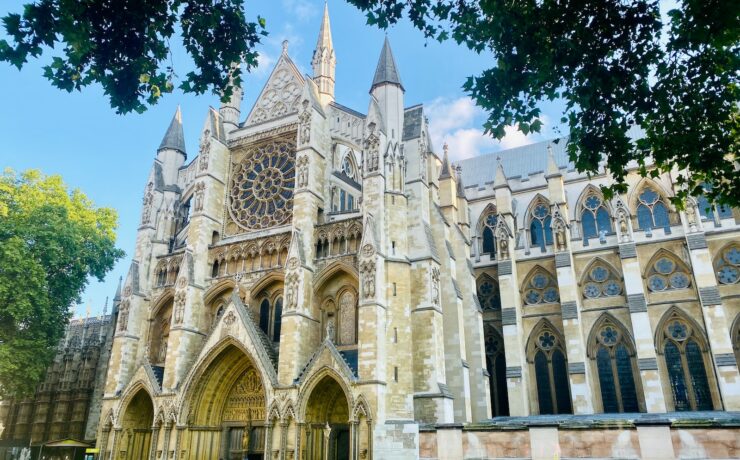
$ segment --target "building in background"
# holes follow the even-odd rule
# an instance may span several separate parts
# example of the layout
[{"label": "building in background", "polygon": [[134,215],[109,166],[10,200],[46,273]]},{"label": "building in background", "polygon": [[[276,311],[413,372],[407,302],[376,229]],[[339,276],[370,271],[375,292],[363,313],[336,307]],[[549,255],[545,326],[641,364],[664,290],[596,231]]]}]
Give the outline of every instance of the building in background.
[{"label": "building in background", "polygon": [[606,201],[598,186],[609,181],[605,173],[590,178],[573,170],[561,143],[543,143],[451,164],[445,147],[440,157],[433,151],[423,106],[404,106],[405,87],[387,40],[383,45],[364,114],[334,101],[335,57],[327,10],[312,61],[313,77],[302,76],[289,56],[287,42],[263,90],[243,120],[240,93],[205,117],[198,154],[188,162],[179,109],[165,134],[144,187],[141,218],[132,265],[123,284],[97,439],[103,459],[347,459],[619,457],[623,458],[736,457],[738,428],[716,428],[731,425],[740,406],[740,380],[736,360],[740,307],[740,250],[737,212],[694,200],[684,212],[669,203],[675,191],[669,172],[649,180],[630,172],[628,194]]},{"label": "building in background", "polygon": [[[31,446],[35,455],[41,445],[49,442],[70,439],[87,442],[94,445],[100,413],[101,401],[114,329],[114,317],[104,311],[102,316],[71,319],[66,329],[64,337],[59,344],[54,360],[32,398],[0,401],[0,423],[4,426],[0,438],[5,449],[9,446]],[[51,459],[56,449],[45,448],[44,451]],[[60,453],[60,459],[72,451]],[[77,449],[81,454],[83,449]]]}]

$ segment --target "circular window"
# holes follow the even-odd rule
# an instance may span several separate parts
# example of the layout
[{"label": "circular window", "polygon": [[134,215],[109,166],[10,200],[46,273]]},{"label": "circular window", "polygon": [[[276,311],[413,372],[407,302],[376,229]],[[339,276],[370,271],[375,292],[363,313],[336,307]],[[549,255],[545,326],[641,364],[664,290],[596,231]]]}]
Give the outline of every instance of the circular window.
[{"label": "circular window", "polygon": [[674,271],[675,267],[675,263],[670,259],[665,257],[658,260],[655,264],[655,270],[659,273],[666,275]]},{"label": "circular window", "polygon": [[555,336],[549,332],[545,331],[539,338],[540,345],[544,350],[548,350],[554,347],[556,340]]},{"label": "circular window", "polygon": [[657,275],[653,275],[648,278],[648,286],[651,291],[661,291],[665,290],[667,286],[665,279],[661,276]]},{"label": "circular window", "polygon": [[718,278],[720,283],[725,284],[732,284],[738,281],[740,277],[740,272],[737,268],[730,266],[723,266],[718,272]]},{"label": "circular window", "polygon": [[615,296],[621,294],[622,289],[621,288],[620,284],[613,280],[611,280],[604,285],[604,293],[608,296]]},{"label": "circular window", "polygon": [[545,275],[541,274],[538,274],[533,277],[532,282],[532,286],[537,289],[543,289],[547,284],[547,279]]},{"label": "circular window", "polygon": [[606,280],[607,279],[609,274],[607,269],[606,268],[601,266],[597,266],[591,270],[591,277],[594,281],[598,282],[602,282]]},{"label": "circular window", "polygon": [[728,262],[734,265],[740,265],[740,250],[737,248],[733,248],[726,252],[725,257]]},{"label": "circular window", "polygon": [[552,287],[545,289],[544,293],[543,298],[544,296],[544,301],[549,303],[553,303],[558,301],[558,292],[556,288]]},{"label": "circular window", "polygon": [[615,345],[619,337],[617,330],[610,326],[605,326],[600,332],[601,340],[604,344],[609,345]]},{"label": "circular window", "polygon": [[257,230],[287,224],[291,218],[293,203],[293,192],[295,181],[294,146],[290,141],[284,140],[260,145],[248,153],[241,162],[234,164],[229,196],[230,205],[229,210],[234,221],[247,230]]},{"label": "circular window", "polygon": [[688,277],[685,273],[681,272],[677,272],[670,276],[670,283],[672,288],[678,289],[682,289],[688,287],[689,281]]},{"label": "circular window", "polygon": [[535,290],[529,290],[525,295],[525,299],[526,303],[531,304],[535,304],[539,302],[541,297],[539,292]]},{"label": "circular window", "polygon": [[587,283],[584,288],[584,295],[589,298],[598,298],[601,294],[601,290],[598,284],[594,283]]}]

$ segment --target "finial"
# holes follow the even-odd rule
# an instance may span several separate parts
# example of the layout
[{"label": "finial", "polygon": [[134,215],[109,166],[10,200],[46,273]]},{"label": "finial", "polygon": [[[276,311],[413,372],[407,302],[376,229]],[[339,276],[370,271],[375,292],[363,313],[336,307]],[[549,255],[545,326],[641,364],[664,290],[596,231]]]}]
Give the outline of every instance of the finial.
[{"label": "finial", "polygon": [[448,153],[448,148],[449,148],[447,143],[446,141],[443,145],[443,149],[445,155],[446,154]]},{"label": "finial", "polygon": [[289,42],[288,40],[284,40],[282,43],[282,52],[283,54],[287,54],[288,52],[288,48]]}]

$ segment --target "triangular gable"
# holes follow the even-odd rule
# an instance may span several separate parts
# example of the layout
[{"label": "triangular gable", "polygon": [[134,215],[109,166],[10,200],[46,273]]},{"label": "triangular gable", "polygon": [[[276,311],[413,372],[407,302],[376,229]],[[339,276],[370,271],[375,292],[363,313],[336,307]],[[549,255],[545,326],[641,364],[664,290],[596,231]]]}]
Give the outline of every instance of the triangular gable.
[{"label": "triangular gable", "polygon": [[282,118],[299,112],[304,83],[304,79],[293,62],[284,50],[278,60],[246,120],[245,126],[255,125]]},{"label": "triangular gable", "polygon": [[335,346],[331,340],[327,337],[311,357],[299,376],[295,381],[299,385],[306,381],[311,375],[324,367],[328,367],[336,371],[349,382],[357,381],[357,379],[352,370]]}]

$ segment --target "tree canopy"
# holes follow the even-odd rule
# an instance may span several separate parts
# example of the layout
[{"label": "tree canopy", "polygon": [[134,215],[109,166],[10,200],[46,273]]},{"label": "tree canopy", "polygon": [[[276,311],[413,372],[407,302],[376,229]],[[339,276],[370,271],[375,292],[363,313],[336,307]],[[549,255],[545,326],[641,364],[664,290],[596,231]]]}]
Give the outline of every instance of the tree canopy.
[{"label": "tree canopy", "polygon": [[52,359],[70,317],[70,306],[79,300],[90,276],[102,281],[105,274],[124,253],[115,247],[116,212],[108,208],[98,208],[79,190],[69,191],[59,176],[45,176],[34,170],[19,174],[9,170],[0,175],[0,396],[12,395],[17,396],[32,393]]},{"label": "tree canopy", "polygon": [[46,53],[54,54],[50,63],[44,66],[44,75],[54,86],[67,91],[78,90],[95,83],[100,84],[117,113],[144,112],[148,105],[155,104],[163,94],[172,92],[177,76],[171,62],[170,41],[178,28],[185,49],[194,62],[195,70],[187,73],[179,86],[185,91],[200,94],[210,89],[228,100],[234,85],[241,85],[241,67],[232,64],[243,63],[247,70],[257,65],[257,54],[254,48],[264,34],[265,20],[257,17],[255,22],[247,22],[243,0],[39,0],[26,4],[22,13],[11,13],[1,19],[10,40],[0,40],[0,59],[20,68],[31,58],[37,58]]},{"label": "tree canopy", "polygon": [[[485,56],[492,55],[495,64],[480,75],[469,77],[463,87],[488,114],[485,130],[500,140],[506,126],[514,125],[525,134],[541,131],[541,104],[545,101],[563,100],[564,106],[561,122],[568,125],[568,154],[579,170],[597,174],[602,158],[616,182],[606,193],[626,191],[625,176],[628,164],[633,160],[647,177],[671,171],[679,190],[674,202],[680,206],[687,196],[705,194],[714,202],[740,207],[740,177],[737,160],[740,128],[738,79],[740,72],[740,2],[721,0],[683,0],[662,19],[659,0],[577,0],[573,1],[533,0],[514,1],[502,0],[464,1],[453,0],[347,0],[367,13],[368,23],[385,29],[405,17],[427,37],[441,41],[451,39]],[[647,164],[651,155],[655,168]]]},{"label": "tree canopy", "polygon": [[[463,88],[489,116],[484,125],[486,132],[500,139],[505,135],[505,126],[515,126],[525,134],[542,130],[541,106],[547,101],[563,101],[562,122],[567,128],[569,156],[579,170],[596,174],[604,166],[616,181],[606,194],[626,191],[625,173],[633,161],[645,176],[670,172],[679,192],[673,201],[679,206],[687,196],[705,194],[714,202],[740,208],[740,177],[737,160],[739,143],[740,2],[724,0],[682,0],[666,15],[660,15],[660,0],[562,0],[347,0],[367,14],[368,23],[386,29],[405,17],[429,39],[452,40],[492,60],[490,68],[464,82]],[[26,6],[23,14],[10,14],[2,19],[10,41],[0,39],[0,59],[22,67],[29,57],[38,57],[50,48],[58,51],[44,71],[53,84],[69,91],[100,82],[117,112],[142,111],[174,87],[174,69],[166,65],[172,37],[178,24],[185,47],[197,67],[179,84],[184,91],[202,93],[211,88],[225,100],[241,78],[241,69],[231,64],[242,62],[248,72],[257,62],[256,44],[266,32],[263,18],[248,23],[242,0],[39,0]]]}]

